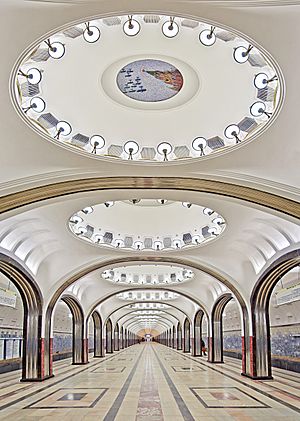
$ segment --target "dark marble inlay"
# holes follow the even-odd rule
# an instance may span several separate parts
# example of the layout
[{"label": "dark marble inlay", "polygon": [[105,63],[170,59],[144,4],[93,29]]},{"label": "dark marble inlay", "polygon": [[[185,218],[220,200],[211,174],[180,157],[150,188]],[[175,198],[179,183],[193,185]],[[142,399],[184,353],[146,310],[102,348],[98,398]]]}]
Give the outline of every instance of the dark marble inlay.
[{"label": "dark marble inlay", "polygon": [[[246,409],[255,408],[266,409],[271,407],[257,398],[236,387],[228,386],[226,387],[193,387],[189,388],[199,401],[206,408],[210,408],[214,409],[219,408],[242,408]],[[227,400],[232,401],[237,400],[241,402],[238,405],[230,404],[230,402],[222,405],[218,402],[215,406],[211,401],[200,395],[202,390],[202,392],[207,392],[214,397],[219,400]],[[248,398],[244,402],[233,394],[229,392],[229,390],[234,391],[243,395]]]},{"label": "dark marble inlay", "polygon": [[72,401],[76,400],[76,401],[80,400],[88,394],[86,393],[70,393],[66,394],[57,400],[60,401]]},{"label": "dark marble inlay", "polygon": [[215,398],[219,400],[240,400],[239,398],[228,392],[210,392],[211,395]]},{"label": "dark marble inlay", "polygon": [[177,372],[192,372],[207,371],[202,368],[203,367],[196,366],[192,367],[180,366],[171,366],[174,371]]}]

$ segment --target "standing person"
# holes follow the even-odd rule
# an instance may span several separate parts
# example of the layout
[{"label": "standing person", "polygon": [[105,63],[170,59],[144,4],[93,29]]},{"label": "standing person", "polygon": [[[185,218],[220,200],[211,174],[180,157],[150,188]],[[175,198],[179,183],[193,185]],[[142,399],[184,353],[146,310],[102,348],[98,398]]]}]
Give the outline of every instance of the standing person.
[{"label": "standing person", "polygon": [[206,350],[205,343],[203,339],[201,339],[201,349],[204,356],[208,355],[206,354]]}]

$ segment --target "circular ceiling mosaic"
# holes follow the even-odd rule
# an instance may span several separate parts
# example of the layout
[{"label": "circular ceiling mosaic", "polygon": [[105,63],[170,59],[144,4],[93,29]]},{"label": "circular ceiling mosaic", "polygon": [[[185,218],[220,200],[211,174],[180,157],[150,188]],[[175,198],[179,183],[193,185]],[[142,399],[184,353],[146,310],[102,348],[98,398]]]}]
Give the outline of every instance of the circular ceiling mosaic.
[{"label": "circular ceiling mosaic", "polygon": [[120,267],[103,271],[101,275],[104,279],[117,284],[144,285],[159,285],[178,284],[189,280],[193,278],[194,274],[192,270],[176,266],[158,265],[141,265],[137,266],[132,266]]},{"label": "circular ceiling mosaic", "polygon": [[122,93],[133,99],[144,102],[156,102],[166,100],[176,95],[181,89],[183,85],[183,77],[180,71],[175,67],[169,63],[159,60],[147,59],[145,60],[138,60],[123,67],[119,72],[117,76],[117,84]]},{"label": "circular ceiling mosaic", "polygon": [[[69,220],[69,226],[71,230],[78,238],[98,246],[118,249],[133,250],[138,252],[147,251],[153,251],[176,250],[194,247],[207,243],[218,237],[226,227],[226,223],[223,217],[211,209],[187,202],[179,202],[162,199],[133,199],[122,201],[109,201],[82,209],[71,216]],[[155,222],[150,224],[150,220]]]},{"label": "circular ceiling mosaic", "polygon": [[78,22],[61,28],[41,38],[24,53],[16,65],[12,78],[12,97],[17,110],[27,124],[45,138],[69,149],[95,157],[133,161],[162,162],[194,158],[205,158],[209,155],[226,151],[256,137],[267,127],[277,114],[282,103],[283,85],[281,72],[272,58],[251,40],[237,32],[208,23],[185,18],[151,14],[139,15],[130,16],[114,16]]}]

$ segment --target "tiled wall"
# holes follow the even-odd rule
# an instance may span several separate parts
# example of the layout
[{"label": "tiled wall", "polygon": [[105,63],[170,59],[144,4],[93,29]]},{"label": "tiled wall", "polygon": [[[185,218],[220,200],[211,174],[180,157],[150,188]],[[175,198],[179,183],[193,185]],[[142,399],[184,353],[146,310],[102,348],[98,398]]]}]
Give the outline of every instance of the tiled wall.
[{"label": "tiled wall", "polygon": [[240,330],[238,331],[228,331],[223,333],[223,344],[224,350],[234,350],[241,351],[242,347],[241,335],[241,331]]},{"label": "tiled wall", "polygon": [[[271,328],[271,351],[272,355],[286,356],[291,357],[300,357],[300,326],[296,326],[286,327],[275,327]],[[230,350],[241,351],[241,339],[240,332],[229,332],[224,332],[223,337],[224,350]]]},{"label": "tiled wall", "polygon": [[[54,332],[53,343],[53,353],[60,353],[71,352],[72,350],[72,334],[70,333],[62,333]],[[89,335],[88,345],[90,350],[94,348],[94,339],[93,335]]]}]

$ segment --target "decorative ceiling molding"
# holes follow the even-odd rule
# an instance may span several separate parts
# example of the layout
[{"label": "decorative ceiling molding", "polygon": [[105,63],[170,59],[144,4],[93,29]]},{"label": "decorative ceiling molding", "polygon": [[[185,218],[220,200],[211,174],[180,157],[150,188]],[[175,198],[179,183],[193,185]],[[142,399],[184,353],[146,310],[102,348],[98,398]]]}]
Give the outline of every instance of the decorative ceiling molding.
[{"label": "decorative ceiling molding", "polygon": [[134,189],[136,190],[143,189],[181,190],[212,194],[220,196],[233,198],[265,207],[282,213],[292,217],[300,219],[300,203],[277,195],[249,187],[228,183],[212,180],[207,180],[191,178],[173,177],[101,177],[97,178],[73,180],[41,186],[3,196],[0,200],[0,213],[6,212],[17,209],[24,206],[50,199],[78,193],[87,192],[126,189]]}]

